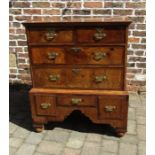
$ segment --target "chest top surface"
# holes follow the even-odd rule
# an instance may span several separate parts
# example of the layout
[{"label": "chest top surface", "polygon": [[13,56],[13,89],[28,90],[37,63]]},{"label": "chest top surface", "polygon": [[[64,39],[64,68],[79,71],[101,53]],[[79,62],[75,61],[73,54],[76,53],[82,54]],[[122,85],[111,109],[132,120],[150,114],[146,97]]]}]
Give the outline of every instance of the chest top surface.
[{"label": "chest top surface", "polygon": [[26,27],[37,26],[56,25],[69,25],[73,26],[78,25],[84,26],[85,25],[102,25],[102,24],[106,25],[113,24],[120,25],[124,25],[128,26],[131,22],[127,17],[119,16],[115,17],[62,17],[55,19],[49,19],[42,17],[41,18],[39,21],[35,21],[31,20],[24,22],[23,21],[23,25]]}]

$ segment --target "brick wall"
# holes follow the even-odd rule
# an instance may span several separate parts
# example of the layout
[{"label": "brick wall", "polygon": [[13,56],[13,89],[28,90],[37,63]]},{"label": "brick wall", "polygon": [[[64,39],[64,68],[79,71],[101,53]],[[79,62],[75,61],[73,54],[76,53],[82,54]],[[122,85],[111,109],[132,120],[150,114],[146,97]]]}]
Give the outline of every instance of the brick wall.
[{"label": "brick wall", "polygon": [[29,68],[29,63],[27,46],[26,39],[25,30],[22,24],[22,22],[30,19],[39,21],[42,16],[50,20],[58,18],[61,18],[63,13],[63,16],[107,16],[109,17],[114,16],[118,16],[122,15],[127,16],[134,22],[130,25],[129,32],[129,37],[128,54],[127,58],[128,62],[127,73],[127,86],[128,90],[132,90],[145,91],[145,83],[146,63],[146,59],[145,54],[146,56],[145,47],[146,43],[145,18],[145,0],[69,0],[11,0],[9,5],[10,9],[10,14],[9,18],[10,26],[9,24],[10,44],[9,50],[10,54],[10,83],[18,83],[31,84],[31,80]]}]

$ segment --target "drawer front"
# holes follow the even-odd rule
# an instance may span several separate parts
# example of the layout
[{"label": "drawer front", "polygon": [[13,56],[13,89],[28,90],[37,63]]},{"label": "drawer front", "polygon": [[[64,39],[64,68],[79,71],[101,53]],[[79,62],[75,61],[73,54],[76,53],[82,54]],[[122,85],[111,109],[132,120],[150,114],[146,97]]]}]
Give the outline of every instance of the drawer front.
[{"label": "drawer front", "polygon": [[63,47],[32,47],[31,50],[32,60],[32,64],[71,64],[69,65],[76,64],[82,64],[89,65],[87,64],[109,65],[123,65],[124,47],[116,47],[113,46],[109,47],[65,47],[67,48]]},{"label": "drawer front", "polygon": [[123,61],[124,47],[116,47],[113,46],[109,47],[74,47],[66,48],[66,63],[69,64],[87,64],[109,65],[119,65],[123,64]]},{"label": "drawer front", "polygon": [[64,48],[56,47],[33,47],[31,48],[32,64],[63,64],[67,63],[65,61],[65,55]]},{"label": "drawer front", "polygon": [[36,112],[37,115],[48,115],[48,116],[52,115],[56,115],[56,109],[55,105],[56,105],[55,101],[55,97],[50,95],[43,95],[43,94],[41,95],[37,94],[39,95],[35,95]]},{"label": "drawer front", "polygon": [[51,88],[49,87],[54,88],[65,88],[66,86],[66,76],[65,69],[57,68],[35,68],[37,69],[33,69],[33,77],[34,87],[42,87]]},{"label": "drawer front", "polygon": [[47,69],[42,68],[38,68],[34,69],[33,74],[34,83],[34,87],[38,87],[57,88],[68,88],[93,89],[106,89],[117,90],[115,89],[122,90],[123,88],[123,70],[120,68],[79,68],[67,67],[65,68],[45,68]]},{"label": "drawer front", "polygon": [[118,96],[114,95],[108,96],[108,95],[106,96],[102,95],[104,96],[99,96],[99,115],[100,119],[123,119],[127,117],[128,101],[128,96],[126,95],[122,96]]},{"label": "drawer front", "polygon": [[50,44],[59,43],[69,43],[73,42],[73,31],[69,29],[50,29],[46,28],[48,29],[31,29],[29,32],[28,39],[30,44],[31,43],[49,43],[47,44],[52,43]]},{"label": "drawer front", "polygon": [[97,104],[97,97],[93,96],[79,95],[68,95],[66,96],[58,96],[57,101],[57,105],[60,106],[81,106],[79,107],[84,106],[96,106]]},{"label": "drawer front", "polygon": [[113,43],[125,43],[125,28],[119,27],[113,27],[107,26],[109,27],[97,28],[82,28],[77,30],[77,41],[80,43],[96,43],[100,44]]}]

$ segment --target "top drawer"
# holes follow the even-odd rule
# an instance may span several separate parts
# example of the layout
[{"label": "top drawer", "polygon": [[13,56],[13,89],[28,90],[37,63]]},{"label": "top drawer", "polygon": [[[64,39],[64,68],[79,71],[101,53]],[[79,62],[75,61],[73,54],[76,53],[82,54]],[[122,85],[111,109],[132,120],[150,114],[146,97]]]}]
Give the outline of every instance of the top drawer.
[{"label": "top drawer", "polygon": [[71,29],[63,29],[59,28],[53,29],[47,28],[41,29],[38,28],[34,29],[30,29],[29,31],[28,38],[28,42],[31,43],[45,43],[50,44],[61,43],[63,44],[68,43],[72,43],[73,41],[73,30]]},{"label": "top drawer", "polygon": [[77,41],[80,43],[87,43],[104,44],[110,44],[117,43],[115,44],[121,43],[125,43],[125,28],[116,26],[107,26],[109,27],[105,26],[107,27],[94,28],[96,27],[92,28],[81,28],[77,30]]}]

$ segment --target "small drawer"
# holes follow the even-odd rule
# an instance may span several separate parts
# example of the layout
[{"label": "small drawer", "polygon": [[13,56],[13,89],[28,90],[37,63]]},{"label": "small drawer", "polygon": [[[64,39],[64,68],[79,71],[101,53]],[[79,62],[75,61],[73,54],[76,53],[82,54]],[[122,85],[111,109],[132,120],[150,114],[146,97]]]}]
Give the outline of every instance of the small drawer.
[{"label": "small drawer", "polygon": [[31,43],[46,43],[50,44],[59,43],[69,43],[73,42],[73,31],[70,29],[54,29],[56,28],[52,29],[51,28],[43,29],[39,29],[35,28],[37,29],[31,29],[29,32],[28,39],[30,44]]},{"label": "small drawer", "polygon": [[51,88],[66,88],[66,72],[64,68],[57,68],[47,67],[45,68],[37,68],[33,69],[33,81],[34,87],[38,87]]},{"label": "small drawer", "polygon": [[65,61],[64,48],[54,47],[33,47],[31,48],[32,64],[65,64]]},{"label": "small drawer", "polygon": [[124,85],[123,78],[123,72],[124,72],[122,68],[112,68],[108,67],[110,68],[97,68],[92,70],[91,79],[91,87],[95,89],[103,89],[118,90],[122,90]]},{"label": "small drawer", "polygon": [[116,26],[115,27],[113,26],[114,27],[108,26],[109,27],[104,26],[106,27],[92,28],[82,28],[77,30],[77,41],[80,43],[95,43],[99,44],[118,43],[125,43],[125,28]]},{"label": "small drawer", "polygon": [[109,46],[101,47],[82,47],[78,46],[80,47],[71,47],[66,48],[66,51],[65,56],[66,54],[65,60],[67,64],[83,64],[90,65],[88,64],[97,65],[123,65],[123,58],[125,50],[124,47],[113,46],[107,47]]},{"label": "small drawer", "polygon": [[106,96],[102,95],[104,96],[99,96],[99,115],[100,119],[123,119],[127,117],[128,101],[128,95],[104,95]]},{"label": "small drawer", "polygon": [[97,97],[93,96],[77,95],[69,95],[65,96],[58,96],[57,101],[57,105],[60,106],[96,106],[97,104]]},{"label": "small drawer", "polygon": [[37,94],[39,95],[35,95],[35,100],[36,110],[36,114],[39,115],[46,115],[50,116],[52,115],[56,115],[56,109],[55,105],[56,105],[55,101],[55,97],[50,95],[43,95]]}]

